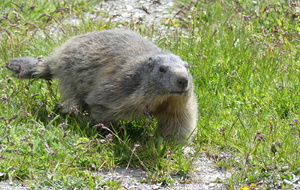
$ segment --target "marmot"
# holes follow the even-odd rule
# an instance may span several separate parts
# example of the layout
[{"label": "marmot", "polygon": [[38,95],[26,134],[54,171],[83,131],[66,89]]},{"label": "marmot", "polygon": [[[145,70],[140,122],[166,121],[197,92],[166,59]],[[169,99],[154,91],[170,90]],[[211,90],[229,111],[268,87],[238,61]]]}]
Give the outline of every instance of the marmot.
[{"label": "marmot", "polygon": [[35,59],[30,57],[14,58],[7,63],[7,68],[15,72],[16,76],[20,78],[40,78],[45,79],[58,78],[60,81],[60,89],[65,101],[65,112],[75,105],[87,108],[96,122],[107,123],[115,123],[121,120],[133,120],[141,118],[147,112],[156,117],[158,122],[158,133],[167,136],[176,136],[181,141],[191,136],[197,125],[198,109],[191,75],[189,71],[188,63],[184,62],[179,56],[175,55],[170,52],[161,50],[158,46],[153,43],[139,34],[130,30],[119,29],[96,31],[73,37],[60,47],[55,50],[54,53],[44,60]]}]

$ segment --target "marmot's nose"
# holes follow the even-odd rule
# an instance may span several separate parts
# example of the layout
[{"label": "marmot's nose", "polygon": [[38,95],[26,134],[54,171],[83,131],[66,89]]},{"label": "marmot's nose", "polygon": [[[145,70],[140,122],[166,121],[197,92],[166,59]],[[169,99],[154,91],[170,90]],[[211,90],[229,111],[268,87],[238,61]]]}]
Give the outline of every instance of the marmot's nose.
[{"label": "marmot's nose", "polygon": [[177,79],[177,85],[180,89],[185,90],[187,88],[188,84],[188,79],[184,77],[181,77]]}]

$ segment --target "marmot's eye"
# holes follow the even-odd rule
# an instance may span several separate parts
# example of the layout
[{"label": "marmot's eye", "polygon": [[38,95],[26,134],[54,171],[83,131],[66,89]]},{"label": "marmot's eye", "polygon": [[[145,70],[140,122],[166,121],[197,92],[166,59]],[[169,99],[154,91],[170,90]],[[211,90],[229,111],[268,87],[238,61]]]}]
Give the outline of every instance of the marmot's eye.
[{"label": "marmot's eye", "polygon": [[166,73],[167,69],[166,67],[161,67],[163,66],[159,67],[159,71],[163,73]]}]

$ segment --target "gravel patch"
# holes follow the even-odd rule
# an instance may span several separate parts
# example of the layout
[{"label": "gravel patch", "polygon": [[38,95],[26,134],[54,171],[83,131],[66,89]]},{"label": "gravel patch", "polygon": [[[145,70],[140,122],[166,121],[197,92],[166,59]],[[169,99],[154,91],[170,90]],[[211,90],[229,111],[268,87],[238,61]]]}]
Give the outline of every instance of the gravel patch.
[{"label": "gravel patch", "polygon": [[17,182],[13,182],[3,181],[1,182],[0,183],[0,189],[3,190],[29,190],[30,188],[31,187],[26,187],[26,186]]},{"label": "gravel patch", "polygon": [[221,170],[214,166],[212,161],[208,158],[203,155],[196,159],[195,166],[185,179],[176,176],[172,177],[173,182],[172,184],[154,183],[143,183],[140,181],[146,181],[147,177],[146,172],[139,168],[119,168],[109,171],[105,171],[98,174],[98,175],[102,176],[104,180],[117,181],[122,181],[121,187],[125,189],[136,189],[145,190],[160,189],[165,190],[169,189],[176,190],[199,190],[197,189],[205,190],[226,189],[226,186],[222,182],[229,178],[231,175],[231,173],[223,170]]},{"label": "gravel patch", "polygon": [[137,23],[142,23],[146,25],[146,26],[150,26],[154,24],[156,25],[160,25],[170,18],[174,18],[176,15],[176,11],[174,8],[174,0],[125,0],[121,3],[117,3],[121,1],[116,0],[114,1],[105,1],[100,4],[100,6],[95,9],[101,12],[109,13],[108,17],[103,16],[98,18],[106,22],[120,23],[120,27],[124,25],[121,23],[128,23],[132,22]]},{"label": "gravel patch", "polygon": [[[116,27],[121,28],[139,25],[141,25],[145,27],[152,28],[156,31],[159,31],[160,36],[170,35],[170,31],[172,31],[177,28],[168,23],[179,18],[184,12],[180,9],[175,9],[175,0],[126,0],[122,1],[118,0],[108,0],[100,3],[95,8],[95,13],[87,13],[86,16],[95,22],[99,21],[113,23]],[[76,26],[82,23],[81,19],[75,17],[66,23]]]}]

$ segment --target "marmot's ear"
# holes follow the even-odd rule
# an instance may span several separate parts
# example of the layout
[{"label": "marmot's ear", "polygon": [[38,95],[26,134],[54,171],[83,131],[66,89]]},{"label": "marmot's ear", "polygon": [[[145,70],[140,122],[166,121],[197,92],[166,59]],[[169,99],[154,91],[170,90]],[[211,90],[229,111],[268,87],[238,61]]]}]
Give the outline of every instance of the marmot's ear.
[{"label": "marmot's ear", "polygon": [[185,67],[188,69],[186,70],[189,70],[191,66],[186,62],[183,62]]},{"label": "marmot's ear", "polygon": [[148,62],[147,60],[147,65],[150,71],[152,71],[154,66],[154,61],[153,57],[149,57]]}]

